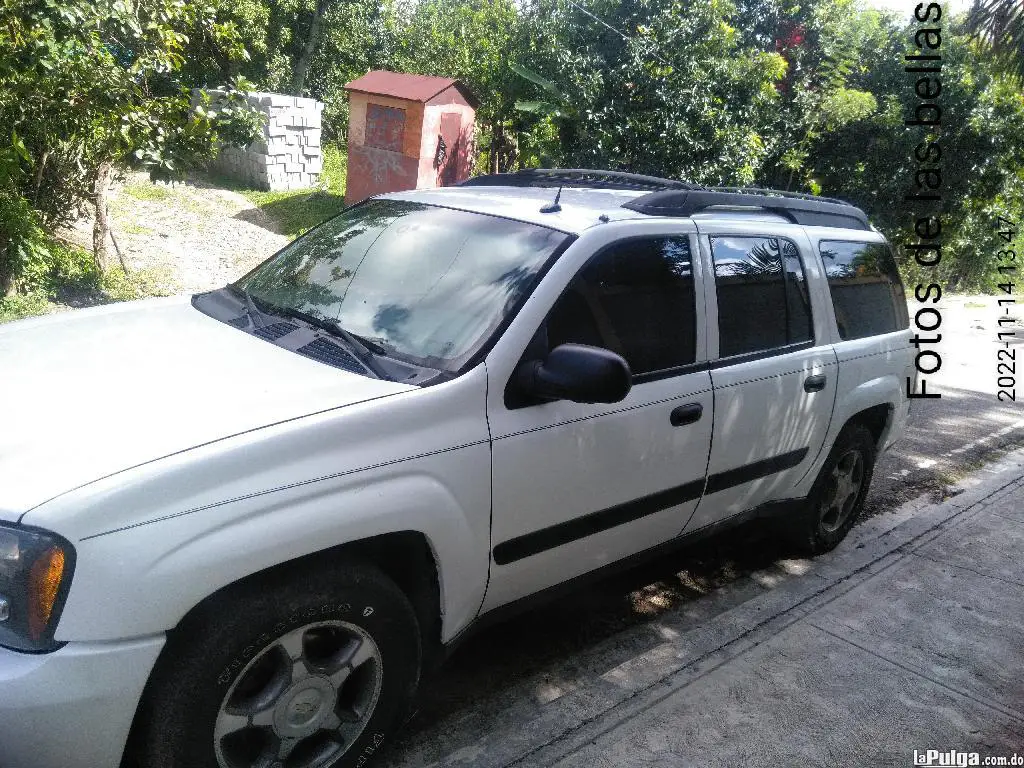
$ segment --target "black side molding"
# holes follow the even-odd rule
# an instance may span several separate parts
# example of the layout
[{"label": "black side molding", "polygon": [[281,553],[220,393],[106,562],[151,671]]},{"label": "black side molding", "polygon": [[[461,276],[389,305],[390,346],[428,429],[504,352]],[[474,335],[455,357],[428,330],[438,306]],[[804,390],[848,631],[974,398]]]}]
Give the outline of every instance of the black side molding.
[{"label": "black side molding", "polygon": [[680,504],[699,498],[703,492],[705,483],[702,479],[595,512],[506,541],[494,547],[493,556],[497,565],[505,565],[588,536],[631,522]]},{"label": "black side molding", "polygon": [[694,481],[628,502],[595,512],[505,541],[493,547],[493,559],[497,565],[506,565],[525,558],[642,518],[712,493],[780,472],[799,465],[804,459],[810,449],[804,448],[713,475],[706,480]]},{"label": "black side molding", "polygon": [[804,448],[756,462],[734,469],[714,474],[709,477],[705,494],[711,494],[789,469],[798,465],[803,461],[810,449]]}]

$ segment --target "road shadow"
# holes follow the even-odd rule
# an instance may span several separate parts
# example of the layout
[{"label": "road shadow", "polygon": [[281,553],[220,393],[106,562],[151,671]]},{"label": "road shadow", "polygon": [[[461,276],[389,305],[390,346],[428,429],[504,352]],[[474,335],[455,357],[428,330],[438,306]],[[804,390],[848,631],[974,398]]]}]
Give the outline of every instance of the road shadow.
[{"label": "road shadow", "polygon": [[993,389],[992,393],[944,385],[935,389],[943,394],[941,399],[915,400],[904,434],[892,449],[879,457],[871,487],[860,521],[868,519],[927,493],[934,504],[957,493],[956,483],[964,474],[998,458],[1005,451],[1018,447],[1024,442],[1024,427],[1017,428],[1024,420],[1017,403],[998,402]]},{"label": "road shadow", "polygon": [[344,198],[340,195],[321,190],[312,190],[295,193],[261,202],[256,207],[239,211],[234,217],[276,233],[291,237],[295,237],[340,213],[345,207]]},{"label": "road shadow", "polygon": [[[405,765],[412,749],[470,718],[491,721],[518,701],[546,696],[557,698],[567,670],[571,676],[592,677],[640,655],[665,641],[659,631],[668,619],[674,631],[697,626],[708,619],[708,610],[726,610],[725,606],[689,611],[697,602],[716,593],[720,588],[764,571],[791,553],[763,521],[753,521],[723,534],[687,545],[648,563],[601,580],[554,601],[476,633],[457,648],[449,660],[423,684],[415,715],[384,755],[383,765]],[[651,625],[651,632],[625,632],[647,624]],[[766,586],[751,583],[747,591],[763,592]]]}]

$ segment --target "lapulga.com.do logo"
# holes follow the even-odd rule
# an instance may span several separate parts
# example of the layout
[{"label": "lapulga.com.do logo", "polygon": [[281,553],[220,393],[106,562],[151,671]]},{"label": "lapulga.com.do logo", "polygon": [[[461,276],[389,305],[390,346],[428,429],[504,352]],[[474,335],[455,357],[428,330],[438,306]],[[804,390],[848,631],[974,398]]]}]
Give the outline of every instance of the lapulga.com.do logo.
[{"label": "lapulga.com.do logo", "polygon": [[987,759],[983,764],[980,754],[976,752],[961,752],[953,750],[944,751],[936,750],[927,750],[923,751],[915,750],[913,766],[950,767],[963,768],[967,766],[993,765],[1024,766],[1024,756],[1018,755],[1013,755],[1008,758]]}]

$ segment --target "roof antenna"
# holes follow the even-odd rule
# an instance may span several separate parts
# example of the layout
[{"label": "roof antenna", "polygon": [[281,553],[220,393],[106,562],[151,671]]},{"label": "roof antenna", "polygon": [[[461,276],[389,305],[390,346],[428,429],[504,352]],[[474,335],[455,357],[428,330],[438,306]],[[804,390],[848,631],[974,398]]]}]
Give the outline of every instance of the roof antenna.
[{"label": "roof antenna", "polygon": [[559,186],[555,199],[552,203],[545,205],[539,209],[541,213],[555,213],[561,211],[561,207],[559,201],[562,190],[562,186]]}]

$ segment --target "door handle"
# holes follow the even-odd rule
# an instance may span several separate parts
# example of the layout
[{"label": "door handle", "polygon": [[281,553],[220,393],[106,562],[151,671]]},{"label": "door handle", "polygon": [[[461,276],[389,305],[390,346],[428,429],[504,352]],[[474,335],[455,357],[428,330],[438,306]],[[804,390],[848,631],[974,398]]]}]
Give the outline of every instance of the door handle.
[{"label": "door handle", "polygon": [[816,374],[805,379],[804,386],[805,392],[811,393],[820,391],[824,389],[826,385],[826,376],[823,374]]},{"label": "door handle", "polygon": [[703,408],[700,403],[692,403],[686,405],[678,406],[671,411],[670,418],[670,423],[675,427],[683,426],[694,423],[702,417]]}]

